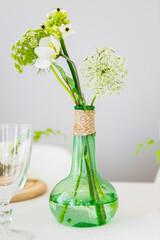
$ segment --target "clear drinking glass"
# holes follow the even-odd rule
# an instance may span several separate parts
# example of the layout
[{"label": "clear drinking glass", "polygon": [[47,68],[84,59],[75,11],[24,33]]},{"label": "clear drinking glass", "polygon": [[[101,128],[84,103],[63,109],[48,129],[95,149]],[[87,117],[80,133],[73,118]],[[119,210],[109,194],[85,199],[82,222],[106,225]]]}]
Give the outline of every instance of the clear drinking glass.
[{"label": "clear drinking glass", "polygon": [[18,192],[22,189],[25,183],[29,165],[32,144],[33,134],[33,130],[31,125],[25,124],[0,124],[0,240],[28,240],[32,239],[32,234],[25,231],[13,230],[8,227],[11,221],[12,210],[10,208],[10,199]]}]

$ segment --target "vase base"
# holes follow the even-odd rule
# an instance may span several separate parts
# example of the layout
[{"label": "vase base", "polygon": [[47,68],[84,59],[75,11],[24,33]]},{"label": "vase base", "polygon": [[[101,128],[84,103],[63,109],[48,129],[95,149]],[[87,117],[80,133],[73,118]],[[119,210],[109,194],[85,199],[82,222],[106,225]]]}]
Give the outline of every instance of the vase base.
[{"label": "vase base", "polygon": [[110,203],[99,205],[85,205],[87,206],[81,205],[64,205],[56,203],[50,200],[50,208],[52,213],[60,223],[66,226],[75,227],[91,227],[100,226],[108,223],[111,221],[115,214],[118,206],[118,201],[115,201]]}]

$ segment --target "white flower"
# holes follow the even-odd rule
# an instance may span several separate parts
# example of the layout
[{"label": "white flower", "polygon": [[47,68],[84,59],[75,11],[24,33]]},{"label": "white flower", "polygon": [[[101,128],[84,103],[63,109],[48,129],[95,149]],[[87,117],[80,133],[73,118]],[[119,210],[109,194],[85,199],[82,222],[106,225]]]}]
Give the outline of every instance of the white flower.
[{"label": "white flower", "polygon": [[35,67],[42,69],[50,68],[49,67],[52,61],[57,58],[60,53],[61,49],[60,41],[51,35],[52,36],[41,38],[41,39],[39,43],[39,46],[34,50],[35,52],[39,58],[37,60],[35,64]]},{"label": "white flower", "polygon": [[66,24],[68,25],[62,24],[59,28],[59,29],[62,33],[64,39],[65,38],[70,35],[75,33],[75,30],[73,29],[71,24]]}]

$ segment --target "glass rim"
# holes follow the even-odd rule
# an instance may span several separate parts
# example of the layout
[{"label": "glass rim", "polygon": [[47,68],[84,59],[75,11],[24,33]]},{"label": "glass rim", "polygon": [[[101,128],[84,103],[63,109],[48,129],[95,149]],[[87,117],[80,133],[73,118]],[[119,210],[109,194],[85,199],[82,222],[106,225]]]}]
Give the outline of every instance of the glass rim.
[{"label": "glass rim", "polygon": [[18,127],[16,126],[23,127],[33,128],[33,124],[25,123],[0,123],[0,127],[5,126],[11,126],[9,127],[13,126],[11,127]]},{"label": "glass rim", "polygon": [[74,109],[77,110],[81,110],[85,111],[90,110],[95,110],[95,106],[87,105],[85,107],[82,105],[77,105],[79,106],[74,106]]}]

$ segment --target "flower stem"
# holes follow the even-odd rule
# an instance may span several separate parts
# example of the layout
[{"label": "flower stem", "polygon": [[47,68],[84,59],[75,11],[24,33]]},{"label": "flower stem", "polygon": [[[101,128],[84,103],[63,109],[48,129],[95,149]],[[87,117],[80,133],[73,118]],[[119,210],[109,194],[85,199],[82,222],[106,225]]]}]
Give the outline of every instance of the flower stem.
[{"label": "flower stem", "polygon": [[81,93],[80,85],[78,73],[75,63],[68,57],[63,54],[61,54],[61,56],[71,63],[72,63],[73,66],[75,71],[77,81],[78,85],[78,90],[80,91],[80,95]]},{"label": "flower stem", "polygon": [[106,215],[105,210],[103,204],[101,206],[100,199],[96,183],[94,170],[93,169],[91,155],[89,143],[88,136],[86,136],[86,142],[87,148],[88,158],[86,162],[86,166],[88,178],[90,191],[91,197],[91,198],[99,204],[95,204],[95,206],[98,222],[101,226],[102,225],[106,223]]},{"label": "flower stem", "polygon": [[63,222],[66,211],[67,211],[68,205],[63,205],[63,207],[60,215],[59,216],[58,220],[60,223]]},{"label": "flower stem", "polygon": [[105,196],[98,181],[96,174],[94,173],[95,182],[97,186],[98,191],[102,199],[105,200]]},{"label": "flower stem", "polygon": [[92,107],[96,99],[97,95],[96,94],[91,103],[91,105]]},{"label": "flower stem", "polygon": [[[79,92],[80,97],[82,100],[82,97],[80,85],[77,71],[75,64],[74,65],[73,61],[70,60],[69,55],[66,48],[63,38],[61,36],[60,40],[61,46],[64,54],[63,58],[65,56],[69,67],[74,81],[75,83],[75,85]],[[78,104],[79,106],[79,103]]]},{"label": "flower stem", "polygon": [[[77,192],[80,182],[80,181],[82,174],[82,165],[83,161],[82,160],[84,152],[84,147],[83,145],[83,150],[81,156],[81,164],[80,173],[77,180],[76,187],[75,188],[73,197],[75,198],[77,196]],[[63,222],[65,213],[66,213],[68,206],[69,205],[64,205],[61,212],[60,216],[59,216],[58,220],[60,223]]]},{"label": "flower stem", "polygon": [[76,105],[76,100],[72,93],[71,92],[66,86],[60,78],[55,70],[51,64],[50,67],[50,68],[60,83],[65,89],[69,94],[75,103]]},{"label": "flower stem", "polygon": [[85,147],[83,144],[83,148],[81,156],[81,162],[80,173],[78,177],[75,189],[74,193],[74,197],[78,196],[77,195],[77,192],[80,182],[82,174],[82,168],[83,162],[83,158]]},{"label": "flower stem", "polygon": [[[76,75],[74,69],[72,65],[68,60],[67,62],[69,67],[73,78],[75,82],[76,88],[77,86]],[[61,36],[60,41],[61,45],[64,55],[68,57],[69,59],[69,55],[66,48],[63,38]]]}]

